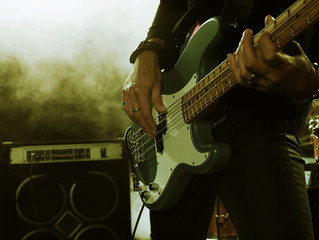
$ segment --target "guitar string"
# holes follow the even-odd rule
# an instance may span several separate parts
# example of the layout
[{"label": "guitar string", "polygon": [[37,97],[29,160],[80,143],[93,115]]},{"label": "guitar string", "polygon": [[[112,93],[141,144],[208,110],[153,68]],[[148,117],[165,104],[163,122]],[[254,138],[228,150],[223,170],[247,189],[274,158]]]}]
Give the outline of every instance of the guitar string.
[{"label": "guitar string", "polygon": [[[186,101],[189,102],[190,100],[194,100],[195,97],[210,84],[214,81],[215,81],[220,77],[221,77],[222,81],[218,82],[213,88],[213,89],[217,90],[217,94],[223,93],[225,89],[226,88],[222,87],[222,91],[218,93],[218,91],[217,86],[224,83],[223,79],[221,76],[224,73],[229,70],[229,69],[228,65],[225,70],[219,73],[218,76],[207,84],[202,87],[198,92],[189,99]],[[294,13],[289,17],[284,22],[274,29],[272,33],[274,33],[281,27],[286,23],[291,20],[291,18],[295,17],[298,13]],[[173,112],[173,113],[177,111],[175,110],[181,106],[176,106],[176,103],[180,102],[181,98],[180,98],[172,104],[169,108],[174,107],[176,108]],[[206,93],[202,96],[200,96],[199,100],[195,100],[195,104],[197,105],[203,98],[207,96],[207,94],[211,94],[211,92],[207,92],[209,93]],[[279,34],[277,34],[274,40],[282,35],[290,26],[283,31]],[[298,12],[302,11],[310,2],[309,2],[303,6]],[[229,73],[224,79],[231,78],[229,77],[233,74]],[[203,78],[199,81],[202,81],[215,70],[212,71],[212,72],[206,75],[207,76]],[[304,16],[309,15],[309,12],[305,12],[305,13],[301,15]],[[166,114],[164,113],[160,113],[155,119],[159,117],[162,114]],[[140,148],[146,144],[149,142],[145,142]],[[292,25],[298,21],[298,19],[292,24],[290,25]],[[142,140],[143,136],[141,138],[136,141]],[[139,129],[136,133],[140,131],[143,129]],[[256,38],[261,32],[254,37]],[[227,60],[225,60],[222,64],[218,65],[220,66]],[[161,129],[157,134],[161,133]],[[258,44],[256,44],[255,47],[258,47]],[[155,146],[151,146],[150,149],[154,147]],[[207,101],[205,100],[206,101],[206,105],[207,105]],[[220,96],[216,96],[217,98]],[[232,79],[228,80],[231,81],[231,80]],[[176,119],[177,118],[173,119],[176,120]],[[198,114],[198,109],[197,112]]]},{"label": "guitar string", "polygon": [[[290,21],[297,13],[295,13],[289,17],[284,23],[280,25],[276,28],[273,31],[273,33],[281,27],[288,21]],[[207,94],[211,94],[211,92],[209,92],[203,95],[203,96],[198,99],[200,100],[195,100],[196,105],[197,103],[203,99],[204,96],[205,98]],[[229,68],[226,68],[225,71],[221,72],[214,80],[219,78],[224,72],[229,70]],[[220,81],[213,89],[217,90],[217,94],[218,92],[217,85],[222,84],[223,84],[224,81]],[[302,16],[310,15],[309,14],[309,12],[305,12]],[[281,35],[281,33],[276,35],[275,39],[280,37]],[[230,78],[231,74],[229,74],[223,79]],[[199,92],[205,89],[206,86],[207,88],[207,84],[199,91]],[[196,95],[196,94],[189,99],[191,100],[192,98],[193,100]],[[222,86],[222,91],[223,93],[224,89]],[[259,45],[257,44],[254,46],[256,47]],[[201,81],[206,78],[205,76]],[[173,106],[176,102],[172,104]],[[304,8],[305,8],[305,6],[301,7]],[[302,9],[299,10],[299,11],[300,12]],[[311,19],[307,19],[308,21]],[[209,84],[213,81],[207,83],[209,83]],[[216,96],[217,98],[220,96]],[[297,22],[296,20],[294,23]],[[287,30],[287,29],[288,28],[284,29]],[[284,31],[281,32],[284,33]],[[258,35],[259,34],[255,35],[258,36]],[[198,109],[197,112],[198,114]],[[144,144],[145,145],[147,142]],[[153,147],[152,145],[151,148]],[[308,3],[309,5],[309,2]],[[231,79],[230,80],[231,82]],[[207,104],[207,101],[206,102]]]}]

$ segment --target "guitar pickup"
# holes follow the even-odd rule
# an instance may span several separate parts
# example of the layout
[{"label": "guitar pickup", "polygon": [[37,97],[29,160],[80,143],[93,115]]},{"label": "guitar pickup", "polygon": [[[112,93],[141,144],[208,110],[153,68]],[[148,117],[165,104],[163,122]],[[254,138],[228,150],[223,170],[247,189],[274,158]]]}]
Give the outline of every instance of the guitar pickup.
[{"label": "guitar pickup", "polygon": [[167,131],[167,126],[166,115],[162,113],[160,113],[158,118],[159,122],[157,125],[157,134],[155,136],[157,151],[158,152],[162,154],[164,150],[163,134],[164,135],[165,135]]}]

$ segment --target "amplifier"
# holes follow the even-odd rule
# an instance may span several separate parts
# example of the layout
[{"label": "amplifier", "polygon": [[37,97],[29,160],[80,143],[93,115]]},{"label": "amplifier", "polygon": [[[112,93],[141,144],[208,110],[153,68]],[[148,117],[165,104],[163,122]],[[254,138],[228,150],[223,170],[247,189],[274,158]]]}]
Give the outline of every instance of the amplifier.
[{"label": "amplifier", "polygon": [[7,142],[2,144],[0,160],[1,180],[0,196],[1,200],[0,219],[0,239],[21,240],[34,240],[38,239],[63,240],[125,240],[130,239],[131,230],[129,171],[128,161],[123,153],[123,140],[113,141],[103,140],[105,141],[95,141],[64,143],[13,143]]}]

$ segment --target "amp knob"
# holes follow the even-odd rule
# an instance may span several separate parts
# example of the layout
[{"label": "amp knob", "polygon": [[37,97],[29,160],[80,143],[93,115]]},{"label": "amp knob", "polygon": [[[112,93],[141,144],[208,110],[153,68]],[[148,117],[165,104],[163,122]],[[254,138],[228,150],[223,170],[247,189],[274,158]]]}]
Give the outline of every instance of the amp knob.
[{"label": "amp knob", "polygon": [[149,186],[149,190],[152,191],[158,191],[159,189],[159,184],[155,183],[151,183]]},{"label": "amp knob", "polygon": [[145,200],[147,201],[151,196],[151,195],[150,191],[144,191],[141,193],[141,197]]}]

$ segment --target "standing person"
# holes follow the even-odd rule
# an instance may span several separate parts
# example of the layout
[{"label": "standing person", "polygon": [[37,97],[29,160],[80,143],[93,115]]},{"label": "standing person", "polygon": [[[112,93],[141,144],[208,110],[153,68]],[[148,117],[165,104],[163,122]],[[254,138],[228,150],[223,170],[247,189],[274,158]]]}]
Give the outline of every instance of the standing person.
[{"label": "standing person", "polygon": [[[213,213],[216,194],[220,197],[231,219],[240,240],[287,240],[298,239],[309,240],[313,239],[313,233],[304,175],[304,167],[297,135],[306,115],[311,99],[319,87],[319,75],[313,63],[318,61],[319,52],[315,45],[316,31],[307,30],[305,34],[298,39],[303,49],[295,41],[284,51],[278,51],[266,32],[261,35],[258,41],[263,59],[257,57],[252,44],[253,35],[264,27],[264,19],[267,26],[272,20],[271,16],[277,16],[291,5],[294,1],[256,0],[253,7],[241,39],[237,41],[237,49],[228,49],[227,59],[238,86],[222,101],[227,107],[224,120],[212,129],[215,142],[227,142],[231,149],[231,159],[225,168],[215,174],[193,175],[181,198],[172,208],[150,212],[151,228],[151,236],[153,240],[166,239],[188,239],[197,240],[206,239],[208,227]],[[163,56],[169,54],[169,39],[175,25],[193,4],[201,4],[197,18],[202,25],[208,18],[221,14],[225,1],[198,1],[194,2],[183,0],[161,0],[156,15],[147,35],[146,44],[132,54],[131,59],[134,66],[123,87],[123,108],[132,121],[142,127],[149,136],[153,136],[157,133],[156,125],[151,115],[149,101],[150,97],[154,108],[159,112],[165,112],[166,109],[161,99],[161,68],[166,68]]]}]

